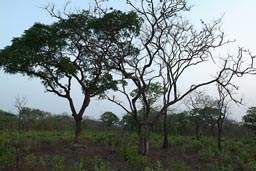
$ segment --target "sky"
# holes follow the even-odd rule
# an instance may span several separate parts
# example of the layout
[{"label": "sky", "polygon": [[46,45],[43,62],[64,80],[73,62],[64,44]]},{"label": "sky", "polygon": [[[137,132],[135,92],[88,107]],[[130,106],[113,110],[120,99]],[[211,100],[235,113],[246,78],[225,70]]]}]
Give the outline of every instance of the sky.
[{"label": "sky", "polygon": [[[199,23],[201,19],[205,21],[211,21],[220,17],[223,16],[222,24],[222,28],[225,33],[226,38],[232,40],[236,40],[236,43],[233,44],[231,48],[223,49],[219,53],[224,54],[233,53],[237,48],[239,46],[249,49],[256,55],[256,47],[255,43],[256,37],[256,12],[255,8],[256,4],[256,0],[247,0],[243,1],[239,0],[191,0],[188,2],[194,6],[186,16],[194,23]],[[0,69],[0,109],[14,113],[18,113],[15,107],[15,99],[18,97],[26,97],[28,100],[26,107],[35,108],[57,114],[65,112],[70,113],[69,105],[66,100],[50,93],[46,93],[44,87],[41,83],[40,80],[35,78],[31,79],[25,76],[18,74],[14,75],[6,74]],[[52,23],[54,20],[42,7],[50,3],[55,4],[58,9],[62,9],[67,1],[63,0],[54,0],[50,1],[44,0],[22,0],[2,0],[0,7],[0,20],[1,24],[0,31],[0,49],[2,49],[6,46],[11,44],[11,40],[15,37],[21,36],[23,32],[37,22],[48,24]],[[256,106],[256,102],[255,98],[256,92],[256,76],[248,76],[236,81],[237,85],[240,87],[239,94],[244,100],[244,106],[234,106],[230,117],[239,121],[246,111],[249,106]],[[91,118],[97,119],[103,113],[107,111],[112,111],[120,117],[126,113],[119,107],[107,101],[97,100],[95,97],[91,102],[88,108],[85,112],[85,115]],[[70,0],[70,8],[87,9],[91,4],[89,0]],[[81,94],[77,93],[75,96],[76,103],[78,106],[82,99]],[[118,3],[122,0],[112,0],[112,5],[116,8],[122,6]]]}]

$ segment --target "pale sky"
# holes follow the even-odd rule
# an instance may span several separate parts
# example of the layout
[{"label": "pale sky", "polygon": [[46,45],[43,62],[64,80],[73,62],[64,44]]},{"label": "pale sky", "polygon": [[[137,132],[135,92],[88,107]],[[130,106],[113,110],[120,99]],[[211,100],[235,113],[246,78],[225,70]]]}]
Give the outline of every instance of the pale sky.
[{"label": "pale sky", "polygon": [[[199,23],[200,19],[207,21],[210,21],[224,15],[222,29],[224,30],[227,39],[236,40],[236,43],[232,46],[235,48],[225,49],[218,53],[227,53],[236,49],[239,45],[249,49],[256,55],[256,47],[255,43],[256,37],[256,0],[250,0],[191,0],[190,3],[194,5],[190,13],[187,14],[192,21],[192,23]],[[17,74],[13,75],[6,74],[0,71],[0,109],[16,113],[18,112],[14,106],[16,96],[26,96],[28,100],[27,107],[36,108],[58,114],[64,112],[70,113],[69,105],[66,100],[50,93],[44,93],[45,89],[38,79],[29,79],[28,77]],[[62,9],[67,1],[63,0],[55,0],[51,1],[43,0],[2,0],[0,7],[0,20],[1,24],[0,31],[0,49],[4,48],[5,46],[10,45],[12,38],[19,37],[22,33],[36,22],[49,24],[54,21],[45,10],[39,7],[41,7],[50,3],[56,4],[57,8]],[[256,88],[256,76],[247,77],[237,81],[240,88],[239,93],[244,100],[245,106],[235,107],[230,117],[239,120],[245,113],[247,108],[251,106],[256,106]],[[111,111],[121,116],[125,113],[121,108],[107,101],[92,100],[84,115],[94,118],[99,118],[100,115],[106,111]],[[71,7],[82,9],[89,6],[89,0],[71,0]],[[75,94],[77,105],[82,98],[80,94]],[[122,0],[112,0],[117,7],[121,5],[117,4]]]}]

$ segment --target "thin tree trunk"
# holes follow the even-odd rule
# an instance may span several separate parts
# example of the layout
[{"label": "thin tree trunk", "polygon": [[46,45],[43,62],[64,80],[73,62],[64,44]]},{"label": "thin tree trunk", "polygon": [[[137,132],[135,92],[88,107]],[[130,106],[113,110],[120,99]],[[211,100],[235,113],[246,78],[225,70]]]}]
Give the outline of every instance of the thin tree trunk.
[{"label": "thin tree trunk", "polygon": [[167,113],[165,113],[164,116],[164,136],[163,149],[167,149],[168,147],[169,142],[168,141],[168,134],[167,119]]},{"label": "thin tree trunk", "polygon": [[219,151],[222,151],[221,141],[222,129],[222,125],[220,119],[219,119],[217,124],[218,130],[218,134],[217,138],[218,148]]},{"label": "thin tree trunk", "polygon": [[75,128],[75,132],[74,143],[77,144],[75,143],[80,143],[80,138],[82,131],[82,118],[80,117],[74,117],[75,121],[75,125],[76,123]]},{"label": "thin tree trunk", "polygon": [[149,147],[148,138],[147,136],[141,135],[139,138],[139,154],[146,156],[147,155],[149,151]]},{"label": "thin tree trunk", "polygon": [[196,139],[199,140],[200,140],[199,129],[199,125],[196,121],[195,124],[196,125],[195,128]]},{"label": "thin tree trunk", "polygon": [[146,124],[144,129],[146,129],[142,131],[141,126],[139,126],[138,131],[139,140],[138,149],[139,154],[146,156],[148,154],[149,150],[149,141],[148,143],[149,137],[149,131],[148,124],[147,126]]}]

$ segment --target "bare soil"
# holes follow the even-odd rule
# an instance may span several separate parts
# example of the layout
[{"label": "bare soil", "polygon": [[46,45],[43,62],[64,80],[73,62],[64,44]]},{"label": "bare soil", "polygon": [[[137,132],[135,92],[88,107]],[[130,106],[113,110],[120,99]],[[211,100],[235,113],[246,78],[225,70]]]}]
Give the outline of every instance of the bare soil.
[{"label": "bare soil", "polygon": [[[25,151],[25,149],[21,149],[20,156],[19,169],[15,169],[15,165],[9,166],[3,170],[7,171],[14,170],[25,171],[33,170],[37,171],[46,170],[52,170],[52,168],[47,168],[47,166],[43,169],[41,165],[34,165],[33,167],[25,165],[25,156],[28,154],[33,154],[38,157],[43,156],[63,156],[65,161],[65,166],[71,166],[78,162],[82,159],[92,159],[97,157],[109,163],[110,163],[112,169],[115,171],[131,170],[127,161],[122,158],[120,152],[120,146],[112,146],[110,147],[106,145],[97,143],[90,141],[85,141],[80,144],[70,144],[65,142],[47,143],[42,143],[38,144],[30,149],[29,151]],[[198,151],[192,148],[188,148],[185,153],[181,151],[180,147],[177,145],[172,145],[166,150],[158,148],[154,148],[150,150],[148,157],[148,165],[152,168],[157,166],[157,162],[160,161],[165,171],[171,171],[173,170],[171,165],[173,161],[181,162],[183,161],[188,167],[189,165],[191,171],[196,171],[205,170],[207,164],[214,162],[215,161],[210,161],[206,162],[201,159],[198,154]],[[93,166],[88,166],[87,171],[93,170]],[[65,170],[69,171],[71,169],[67,167]]]}]

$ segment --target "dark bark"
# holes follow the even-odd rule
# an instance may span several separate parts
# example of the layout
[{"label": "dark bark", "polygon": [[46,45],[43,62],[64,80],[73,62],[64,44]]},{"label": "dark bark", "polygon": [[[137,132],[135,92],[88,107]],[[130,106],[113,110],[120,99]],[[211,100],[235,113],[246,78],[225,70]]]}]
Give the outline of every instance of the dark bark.
[{"label": "dark bark", "polygon": [[218,119],[217,128],[218,126],[218,133],[217,138],[218,150],[221,151],[222,151],[221,141],[222,131],[222,123],[221,119]]},{"label": "dark bark", "polygon": [[73,102],[74,101],[70,98],[68,98],[70,105],[71,111],[73,112],[73,116],[75,121],[75,132],[74,143],[77,144],[75,143],[80,143],[80,137],[82,133],[82,117],[85,110],[88,106],[90,102],[90,93],[91,92],[87,91],[86,90],[85,95],[82,106],[78,114],[77,115]]},{"label": "dark bark", "polygon": [[168,143],[169,145],[168,138],[168,134],[167,119],[167,113],[165,113],[164,116],[164,124],[163,122],[164,128],[164,136],[163,149],[168,149]]},{"label": "dark bark", "polygon": [[142,155],[146,156],[148,154],[149,150],[149,126],[147,125],[145,125],[143,129],[140,125],[138,128],[138,134],[139,138],[138,151],[140,155]]},{"label": "dark bark", "polygon": [[77,144],[75,143],[80,143],[80,138],[82,131],[82,117],[76,116],[74,116],[76,126],[75,124],[75,132],[74,143]]},{"label": "dark bark", "polygon": [[139,154],[146,156],[147,155],[149,151],[149,147],[148,138],[147,136],[143,136],[143,135],[139,137]]},{"label": "dark bark", "polygon": [[199,129],[199,124],[196,120],[195,122],[195,129],[196,139],[199,140],[200,140]]}]

